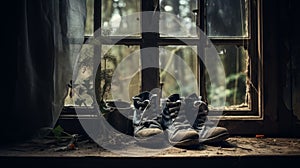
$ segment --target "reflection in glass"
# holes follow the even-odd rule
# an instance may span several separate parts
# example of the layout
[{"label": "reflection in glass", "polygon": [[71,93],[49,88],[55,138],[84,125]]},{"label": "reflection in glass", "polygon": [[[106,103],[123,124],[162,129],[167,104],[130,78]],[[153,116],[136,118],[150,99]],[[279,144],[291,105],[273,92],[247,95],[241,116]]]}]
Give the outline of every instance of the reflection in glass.
[{"label": "reflection in glass", "polygon": [[135,17],[129,16],[135,14],[136,12],[140,12],[140,1],[136,0],[102,0],[101,19],[101,25],[102,35],[112,35],[116,36],[120,35],[132,35],[134,32],[135,36],[140,34],[140,20],[141,20],[139,15],[133,16]]},{"label": "reflection in glass", "polygon": [[93,98],[92,95],[94,94],[93,79],[93,69],[94,63],[93,65],[94,53],[94,46],[86,44],[85,44],[81,47],[81,45],[77,44],[77,47],[75,43],[75,47],[82,48],[81,49],[80,52],[80,56],[76,63],[76,67],[73,72],[73,81],[69,83],[68,93],[65,99],[64,104],[66,106],[82,106],[84,107],[91,106],[95,103]]},{"label": "reflection in glass", "polygon": [[[103,45],[101,53],[101,72],[97,72],[101,74],[100,99],[102,100],[121,99],[125,101],[131,101],[127,99],[136,95],[140,92],[141,84],[141,77],[139,72],[140,64],[140,54],[139,50],[140,50],[139,46],[135,46],[115,45],[114,46],[108,45]],[[117,95],[111,95],[116,93],[117,91]],[[129,86],[127,85],[129,82]],[[116,96],[118,97],[111,97]]]},{"label": "reflection in glass", "polygon": [[[104,100],[121,99],[125,101],[131,101],[127,99],[137,94],[140,92],[141,84],[141,73],[136,69],[140,67],[140,57],[139,46],[135,46],[113,45],[103,45],[101,52],[101,64],[100,68],[97,72],[100,79],[95,78],[93,74],[95,70],[94,68],[99,66],[95,64],[94,51],[95,46],[91,45],[83,45],[80,55],[79,60],[77,60],[77,68],[73,75],[74,81],[72,81],[72,90],[70,87],[64,103],[65,106],[81,106],[85,107],[92,106],[98,102],[94,102],[95,98],[92,96],[101,96],[96,98],[98,100]],[[119,72],[117,80],[112,80],[113,76],[116,72],[117,67],[121,69],[121,75],[119,70]],[[112,97],[112,92],[116,92],[115,89],[118,89],[118,96],[130,95],[125,98],[121,97]],[[95,87],[94,80],[101,80],[100,85]],[[126,59],[127,63],[120,65],[121,62],[125,60]],[[129,86],[125,84],[129,82]],[[128,74],[134,74],[130,76]],[[132,67],[136,67],[135,69]]]},{"label": "reflection in glass", "polygon": [[[196,25],[196,15],[192,11],[197,9],[197,0],[160,0],[160,12],[162,12],[160,16],[160,25],[159,30],[161,34],[161,36],[182,37],[195,37],[197,36]],[[169,14],[167,14],[163,13],[165,12]]]},{"label": "reflection in glass", "polygon": [[194,51],[198,51],[197,50],[196,46],[165,46],[160,48],[159,52],[160,56],[160,81],[162,85],[162,97],[165,98],[175,93],[179,93],[183,96],[188,96],[189,94],[196,93],[198,94],[197,83],[197,53]]},{"label": "reflection in glass", "polygon": [[248,37],[248,20],[249,16],[248,11],[248,0],[207,0],[206,4],[207,10],[206,9],[207,19],[206,24],[207,28],[206,32],[208,36],[218,36],[233,37],[231,36],[238,37]]},{"label": "reflection in glass", "polygon": [[[230,45],[222,46],[220,45],[215,47],[219,54],[221,60],[223,64],[226,76],[226,88],[217,88],[210,83],[208,74],[206,72],[206,84],[208,99],[209,102],[213,101],[217,101],[221,97],[226,96],[226,101],[225,106],[236,106],[241,107],[248,106],[247,87],[246,80],[248,79],[247,75],[248,71],[249,61],[248,52],[243,47],[239,47],[234,45]],[[222,71],[222,69],[219,70]]]}]

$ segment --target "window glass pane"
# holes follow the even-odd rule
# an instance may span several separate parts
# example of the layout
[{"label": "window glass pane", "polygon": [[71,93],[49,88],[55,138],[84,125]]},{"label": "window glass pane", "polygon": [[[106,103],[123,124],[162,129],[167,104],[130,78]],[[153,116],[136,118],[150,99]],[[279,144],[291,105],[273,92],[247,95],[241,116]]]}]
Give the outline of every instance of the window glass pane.
[{"label": "window glass pane", "polygon": [[101,19],[101,25],[102,35],[134,35],[139,35],[140,33],[140,15],[136,14],[136,12],[140,12],[140,1],[136,0],[102,0]]},{"label": "window glass pane", "polygon": [[207,14],[207,19],[206,24],[207,28],[206,32],[208,36],[215,36],[238,37],[248,37],[248,25],[249,21],[248,20],[249,16],[248,11],[248,0],[207,0],[206,4],[207,8],[206,10]]},{"label": "window glass pane", "polygon": [[[93,106],[95,99],[91,96],[99,95],[98,100],[104,100],[121,99],[125,101],[130,101],[130,98],[139,93],[141,88],[140,57],[139,46],[135,46],[113,45],[103,45],[101,53],[101,71],[99,70],[95,73],[100,73],[100,86],[94,86],[94,82],[93,75],[94,67],[97,67],[99,65],[94,65],[94,46],[90,45],[83,45],[81,52],[80,58],[77,62],[77,72],[74,72],[76,77],[75,81],[72,82],[72,90],[70,87],[67,96],[65,99],[64,106],[82,106],[84,107]],[[99,92],[98,94],[94,91]]]},{"label": "window glass pane", "polygon": [[160,25],[159,30],[161,34],[161,36],[182,37],[195,37],[197,36],[196,25],[196,15],[192,11],[197,9],[197,0],[160,0],[160,9],[161,13],[160,18]]},{"label": "window glass pane", "polygon": [[94,31],[94,0],[86,0],[87,15],[86,20],[85,35],[88,36],[92,36]]},{"label": "window glass pane", "polygon": [[101,73],[101,77],[100,96],[100,100],[105,100],[120,99],[126,101],[131,101],[131,97],[138,94],[140,92],[141,84],[140,61],[140,48],[139,46],[111,45],[103,45],[101,53],[102,57],[101,62]]},{"label": "window glass pane", "polygon": [[[209,102],[213,101],[217,101],[221,97],[226,96],[226,103],[225,105],[227,109],[231,109],[236,110],[236,108],[244,108],[248,107],[249,97],[246,81],[248,80],[247,73],[248,73],[249,59],[247,50],[244,49],[244,47],[240,47],[233,45],[217,45],[216,48],[219,54],[221,60],[223,64],[226,76],[226,88],[217,88],[210,83],[208,74],[206,72],[206,84],[208,99]],[[222,71],[221,67],[219,70]]]},{"label": "window glass pane", "polygon": [[92,96],[94,92],[93,77],[93,69],[94,65],[93,63],[94,47],[91,45],[84,44],[81,49],[82,45],[78,45],[74,44],[76,45],[72,45],[72,47],[78,47],[80,50],[81,47],[79,61],[77,59],[76,71],[74,70],[73,74],[73,78],[72,85],[70,84],[68,85],[72,86],[72,90],[70,87],[67,96],[65,99],[65,106],[91,106],[95,103]]},{"label": "window glass pane", "polygon": [[198,81],[197,76],[198,76],[197,69],[197,53],[194,51],[198,51],[196,46],[165,46],[160,48],[160,53],[159,51],[160,57],[160,81],[162,85],[162,97],[165,98],[175,93],[179,93],[183,96],[188,96],[189,94],[196,93],[198,94],[197,81]]}]

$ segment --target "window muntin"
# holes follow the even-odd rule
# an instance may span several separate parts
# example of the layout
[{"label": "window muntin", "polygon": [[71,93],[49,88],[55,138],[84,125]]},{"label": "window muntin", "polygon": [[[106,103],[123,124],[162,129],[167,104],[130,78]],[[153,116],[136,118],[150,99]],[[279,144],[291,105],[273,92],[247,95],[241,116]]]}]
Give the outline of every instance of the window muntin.
[{"label": "window muntin", "polygon": [[[257,112],[253,113],[253,110],[258,111],[259,94],[257,94],[258,86],[257,82],[258,73],[257,56],[257,44],[256,40],[257,32],[257,14],[256,16],[257,9],[252,8],[252,0],[232,0],[229,4],[229,0],[188,0],[185,2],[178,2],[184,4],[189,4],[189,9],[195,9],[187,15],[190,25],[187,26],[191,28],[191,33],[184,33],[181,31],[170,31],[170,34],[161,34],[157,40],[156,44],[161,48],[166,47],[171,47],[178,43],[178,40],[188,37],[193,37],[196,46],[201,37],[197,37],[193,30],[193,26],[198,25],[208,36],[212,40],[222,59],[225,67],[230,67],[233,69],[226,70],[226,81],[230,84],[225,88],[223,88],[228,96],[226,103],[225,111],[233,112],[240,111],[248,111],[257,116]],[[213,100],[216,95],[212,94],[214,89],[210,86],[209,77],[205,73],[205,66],[198,61],[197,65],[204,66],[204,71],[200,71],[196,68],[195,72],[198,77],[204,76],[204,80],[199,81],[200,85],[204,85],[205,91],[204,95],[208,101]],[[160,5],[160,10],[164,12],[170,12],[174,9],[174,5],[168,0],[159,0],[160,4],[167,4],[168,7]],[[121,30],[122,28],[113,29],[106,27],[111,30],[108,34],[102,31],[102,35],[119,36],[119,40],[126,36],[126,32],[115,31],[118,29]],[[104,22],[103,18],[112,19],[103,15],[104,9],[103,5],[108,1],[100,0],[100,5],[102,2],[102,8],[94,7],[96,13],[101,11],[100,25],[105,28]],[[128,46],[137,45],[142,45],[142,41],[132,38],[118,43]],[[142,11],[141,7],[144,0],[139,1],[128,1],[136,7],[129,11],[133,12]],[[139,87],[133,88],[142,88],[142,74],[138,73],[135,77],[138,80],[131,80],[131,86],[137,81]],[[134,24],[137,32],[143,32],[140,23],[142,18],[138,17]],[[226,18],[222,22],[223,26],[217,26],[216,19]],[[127,3],[126,0],[115,0],[114,3]],[[129,93],[133,94],[140,92],[136,90]],[[236,11],[226,12],[229,8]],[[230,22],[225,22],[227,17],[229,17]],[[164,25],[159,24],[160,31]],[[118,4],[113,7],[119,10]],[[160,83],[166,83],[161,78]],[[125,6],[124,10],[130,9]],[[164,96],[170,94],[166,92]],[[170,40],[168,37],[175,38]],[[237,14],[233,16],[232,12]],[[223,13],[223,16],[217,16]],[[222,27],[227,30],[221,30]],[[220,107],[211,107],[217,109]],[[161,23],[163,18],[158,22]],[[198,19],[201,24],[197,23]],[[184,11],[184,7],[180,7]],[[139,33],[137,35],[142,38]],[[230,26],[234,27],[231,30]],[[251,20],[249,18],[256,18]],[[171,77],[169,77],[172,82]]]}]

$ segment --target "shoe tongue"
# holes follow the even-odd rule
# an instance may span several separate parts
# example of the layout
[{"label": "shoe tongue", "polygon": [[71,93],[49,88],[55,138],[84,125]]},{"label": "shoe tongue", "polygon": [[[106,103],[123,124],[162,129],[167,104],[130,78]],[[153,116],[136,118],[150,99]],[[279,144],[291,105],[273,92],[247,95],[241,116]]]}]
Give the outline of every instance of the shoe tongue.
[{"label": "shoe tongue", "polygon": [[154,101],[157,97],[157,94],[154,94],[150,93],[149,98],[149,100],[153,100],[154,98]]},{"label": "shoe tongue", "polygon": [[177,102],[175,101],[180,100],[180,95],[178,94],[172,94],[172,95],[168,97],[168,100],[172,102]]},{"label": "shoe tongue", "polygon": [[139,99],[141,102],[145,100],[149,100],[149,98],[150,98],[152,94],[150,92],[146,91],[144,92],[143,92],[138,95],[133,98],[135,98]]},{"label": "shoe tongue", "polygon": [[197,97],[196,93],[194,93],[186,97],[187,99],[198,100],[198,95]]}]

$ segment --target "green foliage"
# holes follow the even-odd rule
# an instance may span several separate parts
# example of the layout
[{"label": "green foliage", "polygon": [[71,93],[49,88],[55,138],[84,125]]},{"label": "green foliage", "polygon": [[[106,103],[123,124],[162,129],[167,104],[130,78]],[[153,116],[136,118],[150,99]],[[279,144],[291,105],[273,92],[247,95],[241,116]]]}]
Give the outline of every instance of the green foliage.
[{"label": "green foliage", "polygon": [[[223,100],[226,96],[226,101],[225,105],[227,106],[240,104],[243,103],[246,90],[245,86],[246,84],[246,74],[244,73],[235,73],[237,74],[232,74],[227,77],[226,78],[226,88],[223,86],[218,87],[214,84],[209,84],[208,91],[208,98],[210,102],[214,102],[214,105],[218,106],[222,105]],[[236,81],[238,81],[238,83],[243,83],[238,85],[237,85]]]},{"label": "green foliage", "polygon": [[63,135],[64,129],[59,125],[53,129],[52,128],[52,132],[55,137],[55,138],[60,139],[61,139],[62,133]]},{"label": "green foliage", "polygon": [[59,125],[57,126],[51,130],[52,133],[56,139],[61,140],[62,138],[66,138],[67,135],[67,138],[70,138],[74,137],[70,134],[64,131],[64,129]]}]

